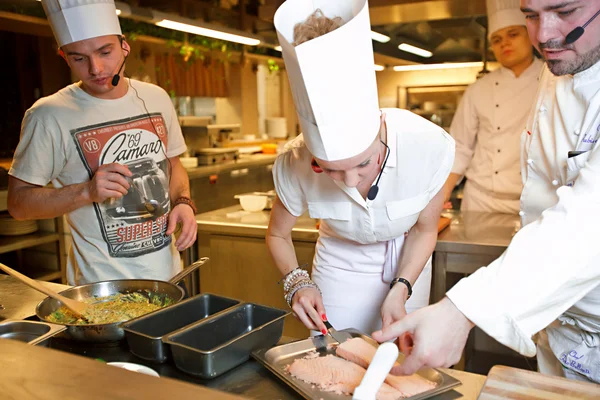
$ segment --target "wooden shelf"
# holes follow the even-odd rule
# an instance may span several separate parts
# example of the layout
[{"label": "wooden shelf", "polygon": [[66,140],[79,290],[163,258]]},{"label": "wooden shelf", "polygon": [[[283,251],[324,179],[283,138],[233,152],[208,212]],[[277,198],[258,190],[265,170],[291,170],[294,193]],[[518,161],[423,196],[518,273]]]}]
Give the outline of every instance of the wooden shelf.
[{"label": "wooden shelf", "polygon": [[36,280],[45,281],[52,281],[61,279],[61,271],[59,270],[52,269],[40,267],[28,267],[19,272],[21,272],[25,274],[29,277]]},{"label": "wooden shelf", "polygon": [[37,232],[31,234],[15,236],[0,236],[0,254],[31,247],[58,241],[60,237],[59,233],[49,232]]}]

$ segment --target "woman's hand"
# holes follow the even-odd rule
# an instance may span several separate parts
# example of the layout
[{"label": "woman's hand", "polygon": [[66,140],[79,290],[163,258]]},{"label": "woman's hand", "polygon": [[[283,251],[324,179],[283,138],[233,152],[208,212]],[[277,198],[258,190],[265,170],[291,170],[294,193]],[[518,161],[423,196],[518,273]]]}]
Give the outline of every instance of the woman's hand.
[{"label": "woman's hand", "polygon": [[326,335],[327,330],[323,322],[326,318],[325,310],[323,304],[322,297],[319,291],[313,287],[307,287],[299,290],[295,293],[292,299],[292,309],[296,316],[309,329],[319,331]]},{"label": "woman's hand", "polygon": [[386,297],[381,308],[382,328],[384,328],[403,318],[406,314],[405,304],[408,297],[408,289],[403,283],[395,284]]}]

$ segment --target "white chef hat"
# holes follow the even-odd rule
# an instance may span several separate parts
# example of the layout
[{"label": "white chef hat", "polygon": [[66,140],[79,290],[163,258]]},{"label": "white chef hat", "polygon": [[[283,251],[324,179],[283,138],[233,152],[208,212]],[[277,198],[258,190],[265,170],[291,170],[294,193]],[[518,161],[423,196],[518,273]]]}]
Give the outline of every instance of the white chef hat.
[{"label": "white chef hat", "polygon": [[488,37],[491,37],[492,34],[501,29],[511,26],[515,26],[526,25],[526,20],[524,15],[520,9],[520,0],[487,0],[486,2],[488,19]]},{"label": "white chef hat", "polygon": [[[274,20],[296,108],[307,147],[316,158],[329,161],[351,158],[365,151],[374,140],[379,131],[380,120],[368,5],[367,0],[287,0],[275,13]],[[317,9],[321,10],[324,16],[331,18],[340,17],[344,23],[338,29],[294,47],[293,29],[296,24],[304,21]]]},{"label": "white chef hat", "polygon": [[109,35],[122,35],[116,11],[114,0],[41,0],[44,9],[59,47],[75,42],[92,38]]}]

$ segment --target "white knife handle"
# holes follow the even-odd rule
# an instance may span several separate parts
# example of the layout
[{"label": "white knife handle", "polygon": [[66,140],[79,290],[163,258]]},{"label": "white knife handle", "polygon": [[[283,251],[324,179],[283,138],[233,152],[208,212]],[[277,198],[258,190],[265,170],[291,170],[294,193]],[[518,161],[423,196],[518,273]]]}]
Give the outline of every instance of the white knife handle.
[{"label": "white knife handle", "polygon": [[375,400],[378,391],[382,385],[389,372],[397,359],[399,352],[397,346],[393,343],[387,342],[380,345],[368,368],[366,373],[362,380],[360,385],[354,390],[353,400]]}]

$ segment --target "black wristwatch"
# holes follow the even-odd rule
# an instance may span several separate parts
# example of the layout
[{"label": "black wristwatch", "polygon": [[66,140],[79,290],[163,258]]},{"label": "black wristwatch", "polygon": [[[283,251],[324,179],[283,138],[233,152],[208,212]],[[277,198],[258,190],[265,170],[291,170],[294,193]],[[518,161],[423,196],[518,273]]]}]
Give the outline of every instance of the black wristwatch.
[{"label": "black wristwatch", "polygon": [[399,278],[399,277],[393,279],[390,284],[390,289],[392,289],[395,284],[399,282],[400,282],[406,285],[408,289],[408,295],[407,300],[411,297],[412,293],[412,287],[409,281],[403,278]]}]

